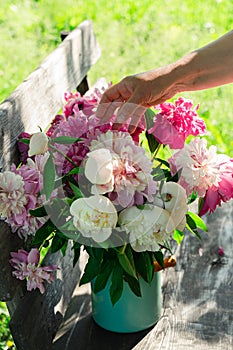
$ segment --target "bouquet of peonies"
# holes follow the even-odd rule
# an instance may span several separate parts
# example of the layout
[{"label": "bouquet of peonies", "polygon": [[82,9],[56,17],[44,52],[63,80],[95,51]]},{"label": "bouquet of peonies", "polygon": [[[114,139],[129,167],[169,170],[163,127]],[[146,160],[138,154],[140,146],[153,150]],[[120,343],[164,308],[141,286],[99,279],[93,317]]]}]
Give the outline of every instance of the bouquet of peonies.
[{"label": "bouquet of peonies", "polygon": [[[74,254],[74,264],[78,261],[81,247],[88,253],[89,258],[80,282],[82,284],[95,280],[94,287],[95,292],[102,290],[111,278],[110,296],[114,305],[120,297],[123,287],[123,280],[127,282],[134,293],[141,296],[139,279],[143,278],[148,284],[152,281],[157,265],[164,269],[164,259],[167,251],[171,255],[171,241],[175,240],[179,244],[187,231],[200,237],[200,230],[207,230],[200,216],[214,211],[216,207],[233,198],[233,159],[221,154],[217,154],[215,145],[208,148],[206,140],[202,137],[206,132],[205,122],[197,115],[198,106],[194,107],[191,101],[180,97],[173,103],[167,102],[148,110],[133,134],[128,133],[128,124],[123,126],[117,131],[112,129],[115,115],[109,122],[102,125],[96,116],[95,112],[104,89],[95,89],[82,96],[78,93],[66,93],[62,114],[55,116],[46,132],[40,131],[34,134],[22,133],[18,143],[21,160],[19,167],[13,164],[10,171],[0,172],[0,218],[9,224],[13,233],[28,242],[29,250],[20,249],[16,252],[12,252],[10,261],[15,277],[27,281],[27,290],[38,288],[42,294],[45,290],[44,281],[51,282],[59,266],[43,266],[41,251],[48,248],[53,253],[60,250],[64,255],[70,240]],[[189,204],[198,199],[198,214],[190,211]]]}]

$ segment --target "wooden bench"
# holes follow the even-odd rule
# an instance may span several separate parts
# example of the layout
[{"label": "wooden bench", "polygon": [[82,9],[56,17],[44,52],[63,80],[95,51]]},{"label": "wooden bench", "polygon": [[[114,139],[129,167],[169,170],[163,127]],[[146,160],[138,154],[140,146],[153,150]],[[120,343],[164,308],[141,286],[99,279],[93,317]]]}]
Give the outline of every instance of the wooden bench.
[{"label": "wooden bench", "polygon": [[[162,272],[163,309],[161,318],[157,324],[151,329],[131,334],[119,334],[106,331],[97,326],[92,319],[91,310],[90,287],[85,285],[75,289],[71,302],[61,326],[54,340],[53,350],[71,350],[75,349],[84,350],[120,350],[213,350],[233,350],[233,280],[232,276],[233,262],[232,252],[233,248],[233,201],[217,209],[214,214],[206,217],[207,224],[209,228],[208,233],[202,234],[202,241],[191,235],[185,238],[181,246],[177,247],[175,254],[177,258],[177,268],[170,268]],[[223,245],[225,256],[221,258],[218,254],[218,245]]]},{"label": "wooden bench", "polygon": [[[11,233],[7,225],[0,223],[0,299],[6,301],[11,315],[10,327],[18,350],[103,350],[155,350],[159,349],[174,350],[186,350],[190,349],[205,350],[229,350],[233,348],[233,281],[232,277],[233,263],[232,253],[233,249],[233,200],[206,218],[209,231],[200,241],[195,237],[187,236],[180,247],[176,248],[177,266],[162,272],[163,280],[163,314],[158,323],[151,329],[133,334],[119,334],[106,331],[97,326],[92,319],[91,314],[90,285],[78,286],[83,257],[74,270],[72,264],[71,251],[64,260],[59,254],[45,257],[49,263],[58,263],[61,267],[57,280],[52,284],[47,286],[45,295],[41,295],[39,291],[25,292],[24,283],[11,277],[11,268],[8,264],[9,252],[17,249],[23,243]],[[70,34],[64,41],[19,87],[0,107],[0,142],[1,166],[6,170],[12,161],[17,159],[15,145],[18,135],[24,130],[31,132],[36,131],[38,123],[43,129],[59,109],[64,91],[74,89],[77,85],[85,91],[87,87],[86,73],[101,54],[90,22],[86,21]],[[221,259],[217,252],[219,244],[225,249],[225,256]]]},{"label": "wooden bench", "polygon": [[[100,49],[94,34],[91,22],[85,21],[67,36],[61,44],[45,60],[0,106],[0,165],[2,169],[8,169],[11,163],[18,160],[16,149],[16,142],[19,135],[22,131],[34,132],[38,130],[38,125],[43,129],[48,125],[52,118],[61,109],[63,96],[65,91],[73,91],[76,87],[80,93],[84,93],[88,88],[86,76],[89,70],[100,56]],[[73,291],[78,282],[80,273],[78,264],[73,270],[71,251],[64,260],[59,254],[47,257],[48,263],[53,263],[61,266],[56,282],[48,286],[44,297],[37,291],[30,293],[25,292],[24,283],[12,277],[11,267],[8,262],[10,251],[15,251],[22,246],[22,241],[15,235],[11,233],[9,228],[4,222],[0,221],[0,300],[6,301],[11,315],[10,327],[18,350],[28,350],[51,349],[51,344],[59,325],[62,320]]]}]

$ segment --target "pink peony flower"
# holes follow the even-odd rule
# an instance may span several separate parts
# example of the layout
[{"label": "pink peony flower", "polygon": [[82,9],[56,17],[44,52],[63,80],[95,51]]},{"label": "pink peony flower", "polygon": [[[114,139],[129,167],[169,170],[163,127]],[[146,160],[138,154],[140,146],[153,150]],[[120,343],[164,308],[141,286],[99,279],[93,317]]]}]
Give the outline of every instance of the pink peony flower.
[{"label": "pink peony flower", "polygon": [[82,111],[86,116],[90,116],[94,114],[94,110],[96,109],[98,101],[95,95],[90,97],[86,96],[82,97],[80,93],[78,92],[74,93],[70,92],[64,94],[64,96],[66,103],[63,108],[63,113],[65,117],[74,116],[79,113],[82,109]]},{"label": "pink peony flower", "polygon": [[[94,139],[100,134],[110,129],[110,123],[103,125],[99,125],[99,120],[94,116],[88,117],[81,111],[75,116],[71,116],[64,120],[59,123],[53,133],[52,137],[64,136],[68,135],[72,137],[81,138],[82,140],[71,145],[57,144],[56,143],[56,147],[61,151],[78,166],[79,166],[85,157],[89,150],[90,143]],[[54,153],[54,162],[57,167],[57,171],[59,175],[68,173],[74,166],[72,163],[63,157],[58,153]]]},{"label": "pink peony flower", "polygon": [[231,159],[225,156],[225,161],[222,161],[224,162],[220,164],[220,180],[217,186],[214,185],[207,189],[204,199],[204,202],[201,208],[199,215],[201,216],[209,212],[209,213],[214,212],[217,206],[221,206],[221,202],[226,202],[233,198],[233,159]]},{"label": "pink peony flower", "polygon": [[56,129],[60,122],[64,121],[65,119],[66,118],[62,115],[56,115],[54,119],[53,119],[49,128],[46,133],[48,135],[46,136],[52,137],[52,136],[54,133]]},{"label": "pink peony flower", "polygon": [[[132,138],[137,145],[139,143],[139,139],[140,135],[146,128],[146,123],[144,115],[140,120],[138,125],[137,126],[135,130],[131,135]],[[130,124],[130,120],[128,121],[120,127],[119,131],[128,132],[129,124]],[[111,124],[111,128],[112,126],[115,118],[115,114],[110,120]]]},{"label": "pink peony flower", "polygon": [[195,138],[195,139],[185,146],[183,150],[177,151],[169,160],[168,159],[173,176],[176,172],[181,171],[179,182],[179,184],[185,188],[187,195],[189,195],[193,192],[198,193],[198,196],[204,198],[204,203],[199,214],[203,215],[208,212],[213,212],[216,208],[216,206],[233,198],[233,159],[229,158],[228,156],[216,153],[216,147],[211,145],[208,150],[206,139]]},{"label": "pink peony flower", "polygon": [[179,182],[186,190],[187,195],[191,195],[192,191],[197,192],[200,197],[204,197],[208,189],[213,185],[217,187],[220,180],[220,175],[221,155],[217,155],[215,146],[211,146],[208,150],[207,147],[207,143],[206,139],[196,138],[188,144],[185,145],[183,149],[176,152],[168,161],[170,165],[171,171],[173,175],[177,172],[181,171]]},{"label": "pink peony flower", "polygon": [[26,132],[22,132],[19,136],[17,144],[20,155],[20,160],[22,163],[26,163],[28,157],[29,145],[22,142],[21,139],[25,139],[30,140],[31,135],[30,134]]},{"label": "pink peony flower", "polygon": [[[46,158],[46,155],[42,156],[36,156],[34,161],[30,160],[31,165],[25,164],[18,168],[13,164],[9,173],[15,178],[17,177],[21,179],[21,190],[24,194],[23,204],[21,203],[21,199],[14,194],[14,199],[13,203],[8,195],[7,200],[7,204],[5,200],[4,206],[9,208],[8,214],[4,220],[11,226],[12,232],[16,232],[22,238],[26,238],[30,235],[34,235],[36,231],[42,224],[45,220],[45,218],[37,218],[31,215],[29,211],[41,205],[42,198],[39,194],[42,188],[42,173],[39,171],[43,169],[42,163],[44,165],[42,159]],[[20,206],[21,210],[15,210]],[[14,180],[16,186],[17,182]]]},{"label": "pink peony flower", "polygon": [[45,280],[50,284],[54,279],[52,272],[57,270],[59,268],[55,265],[46,266],[40,267],[39,265],[40,257],[40,253],[38,249],[34,248],[29,252],[21,249],[16,252],[10,252],[11,257],[10,262],[11,265],[14,269],[13,276],[21,280],[27,279],[27,290],[30,291],[34,289],[38,288],[42,294],[46,291],[43,284]]},{"label": "pink peony flower", "polygon": [[199,118],[196,112],[199,106],[195,106],[193,110],[191,109],[193,105],[192,101],[179,97],[175,102],[175,104],[168,102],[163,103],[155,107],[160,109],[160,113],[157,114],[154,120],[154,126],[147,131],[155,136],[154,137],[159,141],[158,142],[165,145],[169,145],[173,149],[180,149],[184,147],[184,143],[186,139],[189,135],[197,136],[198,135],[202,135],[206,133],[206,128],[205,124],[203,120]]},{"label": "pink peony flower", "polygon": [[5,171],[4,173],[0,173],[0,217],[8,220],[14,215],[21,215],[24,210],[27,200],[25,193],[24,182],[22,176],[21,176],[9,171]]},{"label": "pink peony flower", "polygon": [[[152,203],[153,199],[153,195],[156,191],[156,185],[151,175],[152,167],[152,163],[147,157],[143,148],[136,145],[129,134],[125,132],[116,132],[108,131],[108,132],[97,137],[97,140],[93,140],[90,147],[90,151],[101,149],[106,149],[110,151],[112,159],[112,186],[105,186],[109,184],[101,184],[95,183],[93,189],[95,194],[98,193],[105,193],[111,189],[110,193],[108,193],[109,198],[117,205],[120,205],[125,208],[134,204],[142,204],[143,198],[145,198]],[[102,192],[104,188],[106,191]]]}]

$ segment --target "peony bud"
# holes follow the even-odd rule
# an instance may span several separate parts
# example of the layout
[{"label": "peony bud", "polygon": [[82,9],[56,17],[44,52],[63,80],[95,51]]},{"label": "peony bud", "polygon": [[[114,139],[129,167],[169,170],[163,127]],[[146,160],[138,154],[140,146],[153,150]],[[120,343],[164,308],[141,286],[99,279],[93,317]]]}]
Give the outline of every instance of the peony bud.
[{"label": "peony bud", "polygon": [[48,150],[48,139],[47,135],[42,132],[37,132],[31,136],[29,146],[29,151],[28,153],[29,157],[36,155],[43,154]]}]

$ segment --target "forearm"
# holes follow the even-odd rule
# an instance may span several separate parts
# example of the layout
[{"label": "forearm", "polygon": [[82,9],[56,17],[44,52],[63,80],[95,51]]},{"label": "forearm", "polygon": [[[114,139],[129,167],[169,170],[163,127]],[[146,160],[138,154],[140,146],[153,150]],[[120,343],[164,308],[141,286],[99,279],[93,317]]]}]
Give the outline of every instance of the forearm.
[{"label": "forearm", "polygon": [[207,45],[202,48],[192,52],[171,65],[171,76],[173,76],[173,83],[177,92],[200,90],[222,85],[233,82],[233,31],[231,31],[209,45]]},{"label": "forearm", "polygon": [[118,126],[131,117],[131,131],[133,132],[146,108],[157,105],[164,102],[179,93],[187,91],[193,91],[211,88],[233,82],[233,30],[232,30],[217,40],[203,47],[188,54],[172,64],[149,71],[127,77],[123,79],[118,83],[109,88],[102,97],[100,103],[101,107],[98,108],[97,115],[104,122],[110,119],[115,108],[119,108],[115,122]]}]

